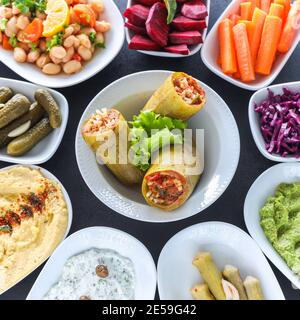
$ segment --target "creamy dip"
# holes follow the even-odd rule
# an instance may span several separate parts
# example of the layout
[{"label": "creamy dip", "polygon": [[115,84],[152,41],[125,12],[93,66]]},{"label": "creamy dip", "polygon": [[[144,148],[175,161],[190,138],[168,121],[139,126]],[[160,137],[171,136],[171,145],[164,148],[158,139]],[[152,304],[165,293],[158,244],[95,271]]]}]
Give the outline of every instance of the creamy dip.
[{"label": "creamy dip", "polygon": [[134,300],[135,286],[135,275],[133,263],[130,259],[122,256],[116,251],[108,249],[98,249],[94,248],[83,252],[68,259],[63,268],[62,274],[59,280],[49,291],[44,297],[45,300]]}]

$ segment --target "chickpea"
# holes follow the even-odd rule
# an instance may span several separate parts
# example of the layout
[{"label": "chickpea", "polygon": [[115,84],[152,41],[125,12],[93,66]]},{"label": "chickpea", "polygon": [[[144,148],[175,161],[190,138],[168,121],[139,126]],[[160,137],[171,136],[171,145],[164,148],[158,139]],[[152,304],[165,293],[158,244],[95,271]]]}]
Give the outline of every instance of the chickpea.
[{"label": "chickpea", "polygon": [[52,47],[50,51],[50,56],[51,58],[62,59],[66,56],[66,51],[64,47],[62,46],[54,46],[56,47]]},{"label": "chickpea", "polygon": [[82,30],[81,28],[81,33],[84,34],[86,34],[87,36],[91,35],[89,34],[93,32],[95,33],[97,31],[93,28],[83,28]]},{"label": "chickpea", "polygon": [[35,63],[40,56],[40,52],[37,48],[36,50],[33,50],[28,53],[27,58],[27,62],[31,63]]},{"label": "chickpea", "polygon": [[18,30],[18,28],[16,24],[17,24],[17,18],[18,17],[14,16],[12,18],[11,17],[7,23],[5,31],[6,36],[11,37],[17,34]]},{"label": "chickpea", "polygon": [[72,26],[68,26],[65,30],[65,32],[63,36],[63,40],[64,39],[72,35],[74,31],[73,27]]},{"label": "chickpea", "polygon": [[73,28],[73,34],[78,34],[76,33],[80,32],[81,28],[80,24],[76,23],[74,23],[69,26]]},{"label": "chickpea", "polygon": [[25,51],[25,52],[29,52],[30,48],[28,44],[26,43],[21,43],[21,42],[17,45]]},{"label": "chickpea", "polygon": [[17,47],[15,48],[14,49],[14,54],[13,52],[14,58],[15,60],[20,63],[24,63],[26,60],[27,55],[26,54],[25,50],[21,48]]},{"label": "chickpea", "polygon": [[100,14],[101,13],[104,11],[104,5],[102,0],[94,0],[90,1],[90,3],[92,8],[95,12],[96,13]]},{"label": "chickpea", "polygon": [[103,33],[99,32],[97,32],[96,37],[95,39],[96,43],[104,43],[105,41],[105,39]]},{"label": "chickpea", "polygon": [[80,34],[76,36],[77,38],[78,39],[79,39],[81,45],[89,49],[91,47],[91,43],[88,36],[85,34]]},{"label": "chickpea", "polygon": [[44,72],[44,73],[49,75],[53,75],[57,74],[61,72],[61,66],[53,63],[49,63],[43,66],[45,67],[42,68],[42,72]]},{"label": "chickpea", "polygon": [[46,41],[44,40],[40,40],[39,45],[39,49],[43,52],[45,52],[47,49]]},{"label": "chickpea", "polygon": [[44,66],[50,62],[50,58],[48,54],[44,54],[44,53],[37,59],[36,64],[37,66],[42,69]]},{"label": "chickpea", "polygon": [[50,55],[49,55],[51,60],[53,63],[58,65],[62,63],[62,59],[59,59],[54,57]]},{"label": "chickpea", "polygon": [[1,7],[0,8],[0,18],[10,19],[13,15],[12,10],[13,9],[3,6]]},{"label": "chickpea", "polygon": [[17,15],[21,13],[20,9],[19,9],[15,6],[13,4],[12,9],[12,13],[13,15]]},{"label": "chickpea", "polygon": [[70,74],[78,72],[81,68],[81,63],[79,61],[75,60],[70,60],[70,61],[64,64],[63,66],[63,70],[66,74]]},{"label": "chickpea", "polygon": [[111,28],[111,24],[105,21],[96,21],[95,28],[97,32],[101,32],[104,33],[110,30]]},{"label": "chickpea", "polygon": [[80,47],[79,45],[78,51],[77,49],[79,55],[86,61],[91,59],[92,57],[92,52],[87,48],[81,45]]},{"label": "chickpea", "polygon": [[66,55],[62,60],[62,62],[65,63],[71,60],[72,56],[74,55],[75,51],[74,47],[71,47],[67,49],[67,53]]},{"label": "chickpea", "polygon": [[68,37],[64,40],[63,45],[65,48],[69,48],[73,46],[75,41],[75,39],[78,39],[73,35],[72,35]]},{"label": "chickpea", "polygon": [[16,25],[19,29],[23,30],[28,26],[30,22],[28,17],[24,15],[19,15],[21,16],[18,16]]}]

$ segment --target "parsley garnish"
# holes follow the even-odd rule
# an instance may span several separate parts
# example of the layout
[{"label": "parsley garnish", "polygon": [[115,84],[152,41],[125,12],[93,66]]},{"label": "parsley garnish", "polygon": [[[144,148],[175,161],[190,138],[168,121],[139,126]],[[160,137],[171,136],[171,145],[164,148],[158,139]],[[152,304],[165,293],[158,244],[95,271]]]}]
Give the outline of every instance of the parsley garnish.
[{"label": "parsley garnish", "polygon": [[3,19],[0,19],[0,30],[3,31],[6,29],[6,25],[8,21],[9,20],[5,18],[1,18]]},{"label": "parsley garnish", "polygon": [[47,40],[46,47],[47,45],[47,50],[50,51],[52,47],[57,46],[61,46],[63,42],[63,32],[60,32],[58,33],[52,37],[48,42]]},{"label": "parsley garnish", "polygon": [[92,32],[89,34],[89,38],[91,42],[91,43],[95,43],[96,37],[96,32]]},{"label": "parsley garnish", "polygon": [[12,35],[9,39],[9,43],[13,48],[17,47],[17,43],[18,41],[15,35],[13,37]]}]

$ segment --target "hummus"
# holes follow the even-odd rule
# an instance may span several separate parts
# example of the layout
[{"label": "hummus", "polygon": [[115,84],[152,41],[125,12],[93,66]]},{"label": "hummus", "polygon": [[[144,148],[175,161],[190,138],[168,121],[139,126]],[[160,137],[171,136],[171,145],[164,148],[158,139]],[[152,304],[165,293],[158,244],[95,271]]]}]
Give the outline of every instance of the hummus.
[{"label": "hummus", "polygon": [[279,254],[286,262],[293,272],[300,276],[300,183],[287,184],[283,183],[278,186],[274,196],[269,197],[265,205],[260,211],[260,222],[265,235]]},{"label": "hummus", "polygon": [[68,215],[67,208],[63,194],[60,188],[59,184],[44,177],[39,170],[21,166],[17,166],[7,170],[0,171],[0,293],[9,288],[32,271],[50,255],[63,238],[67,227],[68,219]]}]

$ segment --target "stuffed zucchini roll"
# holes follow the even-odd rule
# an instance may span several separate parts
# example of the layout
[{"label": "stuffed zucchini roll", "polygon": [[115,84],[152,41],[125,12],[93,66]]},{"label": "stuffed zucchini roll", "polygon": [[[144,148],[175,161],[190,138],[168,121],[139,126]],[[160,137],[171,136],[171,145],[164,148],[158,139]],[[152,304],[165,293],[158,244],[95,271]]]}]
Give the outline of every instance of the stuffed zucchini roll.
[{"label": "stuffed zucchini roll", "polygon": [[[201,172],[200,158],[198,153],[195,152],[195,148],[193,147],[194,155],[193,152],[189,152],[188,157],[196,157],[195,161],[192,165],[190,161],[180,163],[176,163],[175,159],[178,159],[178,153],[182,153],[184,148],[172,147],[171,150],[163,149],[157,157],[159,159],[154,159],[153,163],[147,172],[143,180],[142,189],[142,193],[147,203],[151,206],[159,208],[166,211],[171,211],[176,209],[183,205],[193,192],[200,178]],[[164,152],[170,152],[170,159],[169,163],[163,160],[163,156]]]},{"label": "stuffed zucchini roll", "polygon": [[177,119],[186,120],[190,118],[202,109],[206,101],[204,90],[193,77],[181,72],[175,72],[167,78],[161,87],[159,87],[149,100],[143,110],[153,111],[158,114],[165,115]]},{"label": "stuffed zucchini roll", "polygon": [[[128,147],[124,152],[126,158],[120,161],[119,155],[121,148],[120,146],[127,144],[127,138],[129,131],[128,125],[122,114],[117,110],[104,108],[95,112],[85,123],[82,129],[82,135],[85,141],[100,159],[110,170],[114,174],[118,180],[127,185],[131,185],[141,183],[143,178],[143,172],[133,165],[128,160]],[[115,153],[112,158],[107,155],[108,151],[107,150],[112,147],[114,149]],[[107,141],[109,141],[108,148],[102,148]],[[120,142],[120,136],[123,136],[124,144]],[[113,139],[109,139],[113,135]]]}]

